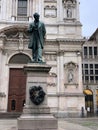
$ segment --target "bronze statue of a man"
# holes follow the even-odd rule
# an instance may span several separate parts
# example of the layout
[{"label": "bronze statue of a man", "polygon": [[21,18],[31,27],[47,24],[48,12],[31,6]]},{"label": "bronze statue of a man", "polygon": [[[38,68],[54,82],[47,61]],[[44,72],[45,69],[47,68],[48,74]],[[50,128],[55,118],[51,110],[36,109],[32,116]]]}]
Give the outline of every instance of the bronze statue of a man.
[{"label": "bronze statue of a man", "polygon": [[33,62],[43,62],[42,59],[42,50],[44,46],[44,42],[46,33],[46,31],[44,23],[40,22],[39,19],[40,15],[37,13],[36,12],[33,16],[34,18],[34,22],[33,22],[29,25],[29,29],[28,30],[30,34],[30,41],[28,47],[30,49],[32,49],[32,54]]}]

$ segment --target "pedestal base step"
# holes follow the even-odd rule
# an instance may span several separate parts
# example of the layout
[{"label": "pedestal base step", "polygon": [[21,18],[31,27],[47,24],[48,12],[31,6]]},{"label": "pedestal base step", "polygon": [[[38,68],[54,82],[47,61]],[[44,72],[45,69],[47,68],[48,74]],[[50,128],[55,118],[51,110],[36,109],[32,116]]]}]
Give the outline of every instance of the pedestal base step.
[{"label": "pedestal base step", "polygon": [[37,115],[39,116],[35,115],[31,116],[33,115],[23,115],[19,118],[18,119],[18,130],[51,130],[49,129],[53,130],[57,130],[58,128],[58,123],[56,118],[55,118],[51,115],[46,115],[42,114],[44,115]]}]

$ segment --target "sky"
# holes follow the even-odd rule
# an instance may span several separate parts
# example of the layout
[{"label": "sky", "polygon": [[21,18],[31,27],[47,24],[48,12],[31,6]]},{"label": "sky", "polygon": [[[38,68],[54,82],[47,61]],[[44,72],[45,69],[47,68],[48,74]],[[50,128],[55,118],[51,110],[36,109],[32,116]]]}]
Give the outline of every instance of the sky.
[{"label": "sky", "polygon": [[85,37],[90,37],[95,31],[98,27],[98,0],[80,0],[80,20],[82,24],[82,35]]}]

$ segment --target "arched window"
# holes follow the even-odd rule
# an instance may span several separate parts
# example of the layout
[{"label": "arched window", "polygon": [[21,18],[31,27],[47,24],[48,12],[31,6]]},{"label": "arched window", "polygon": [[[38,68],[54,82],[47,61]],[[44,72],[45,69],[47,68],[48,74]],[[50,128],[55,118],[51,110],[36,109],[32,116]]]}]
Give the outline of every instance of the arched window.
[{"label": "arched window", "polygon": [[11,64],[26,64],[30,62],[31,61],[30,57],[27,56],[27,55],[20,53],[18,54],[17,54],[13,56],[12,57],[9,62]]}]

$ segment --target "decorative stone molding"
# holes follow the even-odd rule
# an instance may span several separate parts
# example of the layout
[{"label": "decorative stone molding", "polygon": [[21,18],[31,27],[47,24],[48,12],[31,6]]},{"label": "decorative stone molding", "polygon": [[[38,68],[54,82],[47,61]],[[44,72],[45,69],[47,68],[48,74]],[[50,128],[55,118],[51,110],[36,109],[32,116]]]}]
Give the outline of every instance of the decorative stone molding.
[{"label": "decorative stone molding", "polygon": [[16,33],[12,33],[12,34],[7,36],[8,39],[12,39],[10,38],[14,39],[18,39],[23,38],[24,39],[28,39],[29,37],[26,33],[21,31],[17,31]]},{"label": "decorative stone molding", "polygon": [[[6,27],[1,29],[0,32],[1,37],[5,35],[7,39],[8,38],[13,38],[11,37],[16,38],[20,35],[19,34],[19,32],[23,32],[24,34],[23,33],[24,37],[26,34],[28,37],[28,31],[27,33],[28,25],[26,23],[24,24],[17,24]],[[16,37],[16,36],[17,36],[17,37]]]},{"label": "decorative stone molding", "polygon": [[[56,38],[57,42],[64,42],[65,45],[67,42],[68,42],[72,44],[72,43],[75,44],[80,44],[81,42],[82,46],[85,41],[85,39],[66,39],[62,38],[64,39],[57,38],[57,40]],[[66,43],[65,44],[65,42],[66,42]]]},{"label": "decorative stone molding", "polygon": [[45,54],[44,57],[46,61],[56,61],[57,60],[57,56],[52,54]]},{"label": "decorative stone molding", "polygon": [[56,3],[58,1],[54,0],[44,0],[44,2],[45,2],[52,3],[50,2]]},{"label": "decorative stone molding", "polygon": [[65,4],[75,4],[76,2],[76,0],[62,0],[62,3]]},{"label": "decorative stone molding", "polygon": [[4,42],[7,38],[5,34],[3,33],[1,33],[0,36],[0,50],[3,50],[4,48],[4,43],[6,42]]},{"label": "decorative stone molding", "polygon": [[64,92],[65,93],[61,92],[63,93],[57,93],[57,96],[66,97],[84,97],[84,94],[82,93],[70,93],[66,92],[68,93]]},{"label": "decorative stone molding", "polygon": [[24,49],[24,48],[28,42],[29,40],[29,36],[27,30],[26,32],[27,28],[25,25],[25,27],[21,27],[17,25],[15,25],[7,28],[3,28],[0,33],[0,49],[3,49],[4,47],[4,43],[5,45],[5,50],[7,48],[8,49],[10,45],[14,46],[14,47],[13,51],[15,48],[16,46],[16,51],[18,48],[18,51],[23,51]]},{"label": "decorative stone molding", "polygon": [[23,33],[21,31],[19,34],[19,46],[18,47],[19,51],[23,51],[24,50],[24,46],[23,37]]},{"label": "decorative stone molding", "polygon": [[56,84],[57,78],[57,74],[55,72],[51,72],[50,70],[49,75],[49,77],[47,79],[47,85],[50,87],[56,87],[58,85]]},{"label": "decorative stone molding", "polygon": [[6,94],[4,92],[0,92],[0,97],[6,97]]},{"label": "decorative stone molding", "polygon": [[54,6],[51,6],[47,5],[46,7],[45,5],[44,11],[44,15],[45,17],[49,17],[56,18],[57,16],[57,10],[56,6],[52,5]]},{"label": "decorative stone molding", "polygon": [[3,33],[0,34],[0,39],[6,39],[8,37]]},{"label": "decorative stone molding", "polygon": [[52,87],[56,87],[56,83],[47,83],[47,86]]},{"label": "decorative stone molding", "polygon": [[49,75],[51,77],[57,77],[57,74],[53,72],[50,72]]},{"label": "decorative stone molding", "polygon": [[[71,85],[74,86],[76,87],[74,88],[78,88],[78,84],[70,83],[70,87]],[[68,84],[64,84],[65,88],[67,89],[69,86],[69,82]]]},{"label": "decorative stone molding", "polygon": [[44,0],[44,6],[45,4],[44,9],[44,16],[48,18],[48,17],[55,18],[57,17],[57,0]]},{"label": "decorative stone molding", "polygon": [[75,69],[76,68],[77,70],[78,65],[75,63],[71,61],[72,62],[70,62],[66,64],[64,64],[64,68],[67,69],[67,68],[70,69]]}]

